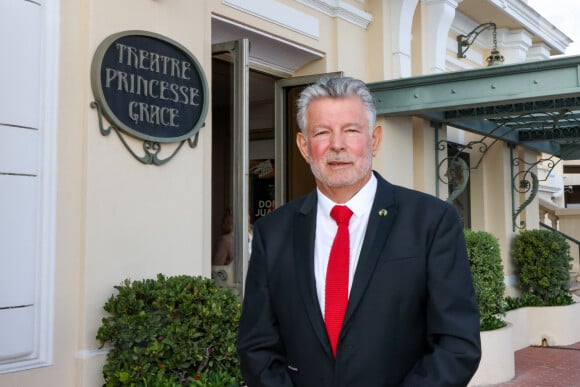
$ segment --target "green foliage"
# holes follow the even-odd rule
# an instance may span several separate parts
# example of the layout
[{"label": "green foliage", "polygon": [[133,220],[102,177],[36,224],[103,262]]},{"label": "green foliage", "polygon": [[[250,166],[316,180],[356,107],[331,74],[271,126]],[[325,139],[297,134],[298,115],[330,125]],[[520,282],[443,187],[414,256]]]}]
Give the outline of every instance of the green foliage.
[{"label": "green foliage", "polygon": [[533,294],[528,293],[524,293],[519,297],[505,297],[506,305],[506,310],[512,310],[525,307],[555,306],[559,306],[570,305],[574,303],[573,298],[569,295],[560,295],[554,298],[548,299],[546,302],[539,297]]},{"label": "green foliage", "polygon": [[203,373],[199,379],[192,379],[191,387],[236,387],[240,386],[239,380],[235,377],[223,371],[220,371],[212,373]]},{"label": "green foliage", "polygon": [[500,316],[504,316],[505,310],[504,294],[505,290],[503,268],[498,240],[495,236],[488,232],[482,231],[474,231],[467,229],[464,231],[466,244],[472,273],[475,295],[478,303],[480,316],[480,330],[483,331],[497,329],[506,325]]},{"label": "green foliage", "polygon": [[122,286],[114,286],[119,294],[111,296],[103,307],[109,316],[102,319],[102,326],[98,329],[97,338],[103,346],[107,343],[112,347],[107,356],[107,361],[103,368],[106,386],[221,386],[240,386],[242,381],[236,348],[237,330],[240,314],[240,304],[238,299],[229,289],[217,287],[212,279],[201,277],[182,276],[168,277],[158,274],[156,279],[147,279],[140,281],[125,280]]},{"label": "green foliage", "polygon": [[518,285],[524,294],[531,294],[538,297],[546,306],[549,302],[556,302],[564,300],[569,296],[569,271],[571,267],[570,261],[572,260],[569,250],[569,246],[564,237],[558,233],[548,230],[524,230],[515,236],[513,250],[513,259],[519,271],[519,280]]}]

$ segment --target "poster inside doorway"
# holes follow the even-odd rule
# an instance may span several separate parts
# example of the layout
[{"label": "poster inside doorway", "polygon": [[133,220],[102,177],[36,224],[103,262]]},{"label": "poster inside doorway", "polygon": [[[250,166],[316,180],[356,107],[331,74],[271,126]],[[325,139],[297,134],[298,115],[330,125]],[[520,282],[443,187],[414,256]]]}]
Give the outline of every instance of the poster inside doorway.
[{"label": "poster inside doorway", "polygon": [[256,220],[274,210],[275,206],[275,186],[274,159],[261,159],[259,160],[251,160],[249,168],[250,182],[250,221],[253,225]]}]

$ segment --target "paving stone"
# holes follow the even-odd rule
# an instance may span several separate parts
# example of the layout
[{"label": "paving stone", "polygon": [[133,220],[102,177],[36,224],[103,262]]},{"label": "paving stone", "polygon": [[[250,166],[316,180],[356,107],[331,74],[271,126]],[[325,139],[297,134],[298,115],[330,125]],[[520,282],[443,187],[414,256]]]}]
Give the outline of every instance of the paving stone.
[{"label": "paving stone", "polygon": [[580,342],[569,346],[561,347],[528,347],[515,352],[515,377],[508,382],[494,385],[504,387],[580,387]]}]

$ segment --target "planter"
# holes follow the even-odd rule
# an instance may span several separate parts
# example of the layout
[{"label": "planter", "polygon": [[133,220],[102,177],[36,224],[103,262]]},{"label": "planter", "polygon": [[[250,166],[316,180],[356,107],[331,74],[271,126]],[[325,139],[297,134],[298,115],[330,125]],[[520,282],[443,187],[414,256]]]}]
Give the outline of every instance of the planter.
[{"label": "planter", "polygon": [[497,330],[481,332],[482,358],[478,369],[468,386],[483,386],[501,383],[511,380],[515,375],[514,352],[530,346],[540,346],[545,342],[549,346],[561,346],[574,344],[580,341],[580,302],[571,305],[563,306],[537,307],[527,307],[508,311],[505,316],[507,326]]},{"label": "planter", "polygon": [[490,331],[481,332],[482,356],[478,370],[470,381],[469,386],[481,386],[505,382],[511,380],[515,375],[514,353],[512,339],[513,325],[509,322],[506,327]]},{"label": "planter", "polygon": [[514,351],[530,346],[540,346],[544,345],[553,346],[557,346],[570,345],[580,341],[580,307],[580,303],[576,303],[571,305],[561,306],[535,307],[527,307],[514,310],[507,312],[505,320],[509,322],[516,328],[514,332]]},{"label": "planter", "polygon": [[530,345],[539,346],[545,344],[549,346],[559,346],[570,345],[580,341],[580,303],[563,306],[539,307],[530,307],[528,312],[529,314],[529,333]]},{"label": "planter", "polygon": [[507,311],[505,317],[505,321],[512,324],[514,328],[512,331],[512,336],[513,352],[530,346],[529,321],[529,308],[527,307]]}]

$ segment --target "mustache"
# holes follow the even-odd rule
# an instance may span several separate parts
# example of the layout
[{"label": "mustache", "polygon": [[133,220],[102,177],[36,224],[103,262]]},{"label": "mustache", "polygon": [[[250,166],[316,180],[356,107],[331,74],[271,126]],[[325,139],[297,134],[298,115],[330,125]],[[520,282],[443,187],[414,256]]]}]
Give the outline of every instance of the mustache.
[{"label": "mustache", "polygon": [[354,162],[354,158],[350,155],[346,153],[340,153],[332,152],[326,154],[323,159],[324,162],[327,163],[339,162],[340,163],[350,163]]}]

